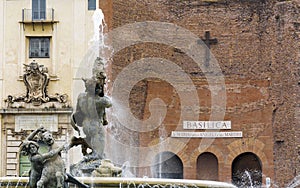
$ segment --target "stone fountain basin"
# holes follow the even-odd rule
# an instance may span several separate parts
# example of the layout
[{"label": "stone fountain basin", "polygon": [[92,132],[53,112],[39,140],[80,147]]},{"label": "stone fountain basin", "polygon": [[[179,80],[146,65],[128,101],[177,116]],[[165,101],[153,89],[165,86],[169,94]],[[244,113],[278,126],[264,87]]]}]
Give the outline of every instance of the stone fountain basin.
[{"label": "stone fountain basin", "polygon": [[[131,187],[135,188],[157,188],[168,187],[172,188],[183,187],[206,188],[204,187],[217,188],[235,188],[237,187],[229,183],[215,181],[201,180],[177,179],[169,179],[147,178],[134,178],[112,177],[77,177],[78,180],[87,184],[94,188],[101,187],[101,188],[110,187],[116,187],[121,188],[125,187],[127,188]],[[0,187],[5,187],[9,188],[16,187],[28,187],[27,182],[28,184],[28,177],[0,177]]]}]

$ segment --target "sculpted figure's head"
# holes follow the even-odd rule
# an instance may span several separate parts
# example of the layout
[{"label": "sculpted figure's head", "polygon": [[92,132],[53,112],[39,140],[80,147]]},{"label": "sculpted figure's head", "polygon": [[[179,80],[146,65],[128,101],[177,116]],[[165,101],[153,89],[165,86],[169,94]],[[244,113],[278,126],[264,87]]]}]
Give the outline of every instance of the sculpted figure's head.
[{"label": "sculpted figure's head", "polygon": [[25,141],[21,144],[20,149],[21,154],[26,156],[30,154],[34,154],[38,152],[39,146],[36,142],[32,141]]},{"label": "sculpted figure's head", "polygon": [[54,143],[54,139],[52,133],[48,131],[46,131],[42,133],[41,136],[41,140],[46,144],[50,146],[51,145]]}]

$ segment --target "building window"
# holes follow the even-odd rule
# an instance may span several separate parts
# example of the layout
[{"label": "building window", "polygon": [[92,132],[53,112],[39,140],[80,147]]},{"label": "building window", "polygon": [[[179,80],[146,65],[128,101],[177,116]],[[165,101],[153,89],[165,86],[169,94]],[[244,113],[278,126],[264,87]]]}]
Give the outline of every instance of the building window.
[{"label": "building window", "polygon": [[50,44],[50,38],[48,37],[30,37],[29,40],[29,57],[32,58],[49,58]]},{"label": "building window", "polygon": [[96,10],[96,0],[88,0],[88,10]]},{"label": "building window", "polygon": [[45,20],[46,18],[46,0],[32,0],[32,20]]}]

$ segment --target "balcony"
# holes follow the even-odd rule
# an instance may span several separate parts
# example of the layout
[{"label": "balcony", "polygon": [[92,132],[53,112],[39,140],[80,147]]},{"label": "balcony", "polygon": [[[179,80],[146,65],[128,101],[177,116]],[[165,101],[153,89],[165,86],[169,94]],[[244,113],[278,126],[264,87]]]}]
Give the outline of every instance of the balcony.
[{"label": "balcony", "polygon": [[42,26],[43,31],[44,29],[44,25],[49,24],[51,24],[52,25],[52,29],[53,31],[53,24],[58,22],[59,21],[55,20],[54,15],[55,12],[53,8],[48,8],[50,9],[40,10],[34,10],[34,11],[31,9],[22,9],[22,21],[19,22],[22,23],[23,23],[23,28],[25,31],[25,25],[28,24],[32,24],[33,28],[34,31],[35,29],[35,24],[41,24]]}]

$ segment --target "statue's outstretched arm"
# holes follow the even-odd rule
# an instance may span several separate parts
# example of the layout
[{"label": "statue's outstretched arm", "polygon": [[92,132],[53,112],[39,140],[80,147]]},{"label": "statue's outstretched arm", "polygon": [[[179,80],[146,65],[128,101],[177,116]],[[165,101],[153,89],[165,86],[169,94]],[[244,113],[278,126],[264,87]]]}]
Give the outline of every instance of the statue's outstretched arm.
[{"label": "statue's outstretched arm", "polygon": [[47,153],[43,154],[42,153],[42,158],[44,162],[47,160],[48,160],[58,155],[59,153],[60,152],[64,149],[68,148],[68,145],[63,145],[61,146],[56,149],[54,149]]},{"label": "statue's outstretched arm", "polygon": [[96,102],[96,107],[99,113],[101,111],[98,109],[106,108],[110,108],[112,105],[112,103],[109,97],[105,96],[104,97],[100,97]]},{"label": "statue's outstretched arm", "polygon": [[30,141],[34,140],[34,137],[40,132],[46,131],[45,130],[45,128],[43,127],[39,127],[39,128],[35,130],[32,132],[31,133],[31,134],[25,139]]}]

